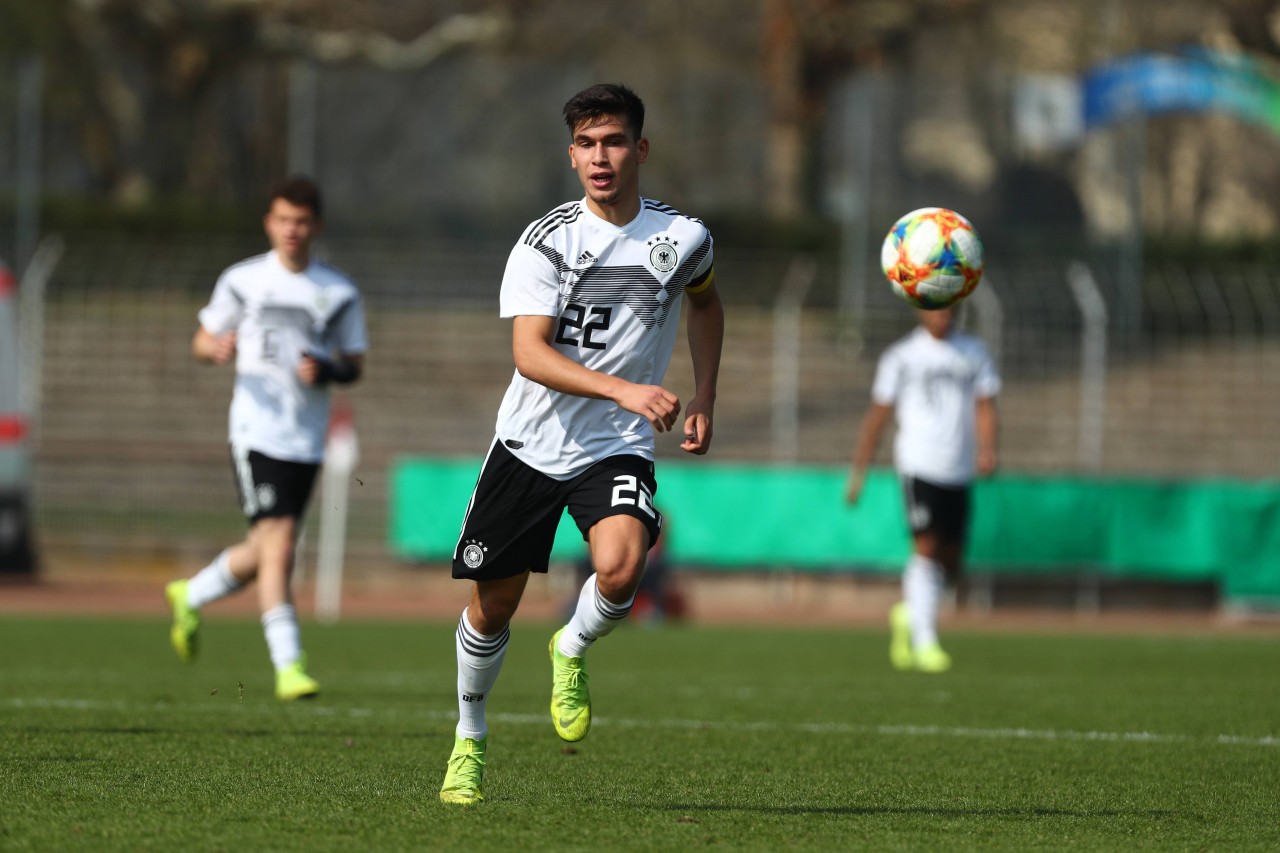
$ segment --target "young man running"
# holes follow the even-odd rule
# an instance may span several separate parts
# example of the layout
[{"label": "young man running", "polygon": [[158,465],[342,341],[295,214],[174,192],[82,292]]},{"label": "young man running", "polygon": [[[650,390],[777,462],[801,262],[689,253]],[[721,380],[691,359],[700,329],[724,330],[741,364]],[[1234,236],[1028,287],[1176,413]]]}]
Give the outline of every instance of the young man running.
[{"label": "young man running", "polygon": [[688,335],[696,389],[684,411],[682,450],[699,456],[709,450],[723,333],[723,309],[714,283],[711,235],[703,224],[639,193],[639,168],[648,158],[649,142],[643,137],[644,105],[623,85],[592,85],[569,100],[562,111],[570,133],[569,159],[586,197],[558,207],[528,226],[510,255],[501,287],[501,316],[512,318],[515,373],[499,411],[495,434],[466,514],[453,562],[453,576],[474,581],[473,595],[457,627],[459,722],[440,797],[445,803],[479,802],[487,744],[486,703],[501,668],[514,615],[531,572],[546,572],[557,523],[566,507],[587,541],[594,570],[582,587],[574,614],[549,640],[552,671],[551,720],[557,734],[567,742],[582,740],[591,724],[591,708],[584,657],[588,648],[626,618],[644,571],[646,554],[663,521],[653,506],[655,433],[674,432],[682,404],[676,394],[660,385],[672,354],[684,296],[689,299]]},{"label": "young man running", "polygon": [[196,658],[200,611],[205,605],[236,592],[256,577],[264,632],[275,673],[275,693],[281,701],[316,696],[320,685],[307,674],[290,584],[299,525],[323,458],[329,411],[329,385],[353,383],[360,376],[367,340],[361,296],[353,282],[340,271],[312,257],[311,246],[321,227],[322,204],[319,190],[311,180],[296,176],[274,187],[263,223],[272,251],[235,264],[220,275],[208,305],[201,310],[192,348],[196,359],[219,366],[235,361],[236,379],[229,420],[231,455],[242,507],[250,526],[246,539],[226,549],[208,566],[188,580],[172,581],[164,591],[174,615],[170,641],[182,662]]}]

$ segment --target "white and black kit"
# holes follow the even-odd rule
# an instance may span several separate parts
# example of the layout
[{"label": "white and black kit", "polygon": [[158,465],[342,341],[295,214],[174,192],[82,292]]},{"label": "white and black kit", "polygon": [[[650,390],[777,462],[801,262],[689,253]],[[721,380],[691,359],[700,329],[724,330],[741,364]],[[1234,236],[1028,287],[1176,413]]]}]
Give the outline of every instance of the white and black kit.
[{"label": "white and black kit", "polygon": [[[501,317],[546,316],[556,318],[552,347],[587,368],[642,384],[660,384],[671,361],[684,294],[707,289],[713,280],[713,239],[703,223],[654,200],[642,199],[640,213],[628,224],[618,227],[594,215],[583,200],[562,205],[528,226],[509,256],[500,293]],[[651,543],[656,537],[660,517],[652,507],[654,434],[648,419],[604,400],[564,394],[515,373],[498,412],[495,443],[483,467],[454,556],[454,576],[473,578],[478,570],[501,578],[528,569],[544,572],[559,515],[568,506],[584,535],[598,519],[617,514],[631,514],[649,524]],[[527,487],[528,507],[507,508],[510,525],[501,525],[503,489],[495,486],[510,477]],[[543,518],[552,518],[542,535],[529,534]],[[514,466],[528,467],[529,475],[516,475]],[[542,480],[562,484],[555,489]]]},{"label": "white and black kit", "polygon": [[554,479],[519,461],[502,442],[495,440],[485,462],[464,522],[464,531],[453,560],[453,577],[477,580],[495,580],[519,574],[527,570],[546,573],[555,536],[563,512],[567,509],[585,540],[592,526],[604,518],[624,514],[636,518],[646,525],[651,543],[657,539],[663,520],[652,499],[657,487],[653,462],[632,454],[609,456],[568,480]]},{"label": "white and black kit", "polygon": [[895,408],[898,429],[894,444],[894,462],[903,484],[908,524],[913,533],[935,531],[946,537],[962,541],[968,525],[970,485],[976,474],[976,402],[998,396],[1002,383],[988,349],[978,338],[957,330],[938,340],[925,329],[918,327],[886,350],[879,362],[871,391],[874,402]]},{"label": "white and black kit", "polygon": [[229,414],[229,434],[236,480],[247,517],[254,519],[268,515],[300,515],[305,508],[317,467],[322,463],[329,416],[330,392],[324,385],[306,385],[295,372],[304,353],[326,362],[334,357],[364,354],[367,346],[364,312],[359,292],[353,282],[337,269],[314,259],[304,271],[296,273],[284,266],[273,251],[235,264],[220,275],[210,301],[197,315],[202,328],[216,336],[235,330],[237,347],[235,387]]}]

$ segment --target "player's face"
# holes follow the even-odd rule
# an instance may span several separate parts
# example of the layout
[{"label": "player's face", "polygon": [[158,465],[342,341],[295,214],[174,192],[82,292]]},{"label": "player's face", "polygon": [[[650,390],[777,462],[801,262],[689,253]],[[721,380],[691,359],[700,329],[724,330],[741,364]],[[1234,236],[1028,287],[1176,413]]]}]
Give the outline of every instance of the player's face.
[{"label": "player's face", "polygon": [[273,249],[291,266],[304,267],[308,261],[311,242],[319,230],[319,222],[311,208],[294,204],[282,198],[276,198],[264,218],[264,228]]},{"label": "player's face", "polygon": [[946,337],[952,328],[954,316],[954,307],[933,310],[925,310],[921,309],[917,311],[922,326],[933,336],[940,339]]},{"label": "player's face", "polygon": [[615,208],[624,208],[622,213],[635,216],[631,206],[638,203],[639,193],[638,180],[639,166],[647,160],[648,140],[643,138],[636,139],[621,116],[606,116],[594,123],[584,122],[575,129],[569,151],[572,165],[577,173],[593,211],[610,221]]}]

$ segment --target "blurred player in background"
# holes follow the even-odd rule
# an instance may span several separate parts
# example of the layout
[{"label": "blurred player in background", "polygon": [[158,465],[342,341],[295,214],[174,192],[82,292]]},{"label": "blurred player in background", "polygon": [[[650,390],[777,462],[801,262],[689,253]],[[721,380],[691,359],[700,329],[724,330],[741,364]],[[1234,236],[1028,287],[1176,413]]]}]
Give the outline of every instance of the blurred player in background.
[{"label": "blurred player in background", "polygon": [[647,159],[650,144],[643,136],[644,106],[632,91],[619,85],[597,85],[578,93],[562,111],[570,133],[569,160],[585,190],[584,199],[561,205],[527,227],[509,257],[500,292],[500,316],[513,318],[513,349],[516,371],[499,411],[495,434],[466,514],[453,562],[453,576],[475,581],[471,601],[459,620],[457,634],[459,722],[440,797],[444,802],[468,804],[484,799],[481,788],[487,743],[486,700],[498,677],[509,638],[509,627],[531,572],[546,572],[559,517],[567,507],[587,542],[595,571],[582,586],[575,613],[551,638],[553,727],[564,741],[577,741],[586,736],[592,715],[584,659],[587,649],[627,617],[645,568],[645,556],[660,531],[661,515],[653,508],[655,433],[673,432],[682,406],[676,395],[660,385],[673,352],[683,298],[689,299],[688,337],[695,378],[694,394],[684,411],[682,450],[699,456],[709,450],[723,332],[723,310],[714,281],[712,239],[704,224],[639,194],[639,168]]},{"label": "blurred player in background", "polygon": [[235,361],[236,376],[229,421],[231,456],[243,511],[250,524],[247,538],[223,551],[213,562],[190,579],[170,582],[164,592],[173,612],[171,641],[180,659],[188,663],[196,657],[200,609],[257,579],[262,626],[276,675],[276,696],[284,701],[317,695],[320,686],[307,674],[291,587],[296,540],[316,475],[322,463],[329,415],[330,386],[350,384],[360,378],[367,339],[360,293],[347,275],[312,257],[312,243],[321,230],[322,205],[320,191],[312,181],[298,175],[273,187],[263,225],[272,250],[229,267],[218,279],[209,304],[200,311],[192,348],[196,359],[219,366]]},{"label": "blurred player in background", "polygon": [[996,399],[1002,385],[993,360],[982,341],[954,328],[954,307],[937,310],[918,310],[919,327],[887,349],[878,363],[872,390],[872,404],[861,424],[845,499],[855,505],[862,494],[865,476],[890,415],[896,411],[898,427],[893,455],[904,493],[913,549],[903,574],[903,601],[892,607],[890,658],[896,668],[940,673],[950,668],[951,659],[938,642],[937,617],[947,582],[958,582],[969,525],[970,489],[975,474],[986,476],[996,469],[997,418]]}]

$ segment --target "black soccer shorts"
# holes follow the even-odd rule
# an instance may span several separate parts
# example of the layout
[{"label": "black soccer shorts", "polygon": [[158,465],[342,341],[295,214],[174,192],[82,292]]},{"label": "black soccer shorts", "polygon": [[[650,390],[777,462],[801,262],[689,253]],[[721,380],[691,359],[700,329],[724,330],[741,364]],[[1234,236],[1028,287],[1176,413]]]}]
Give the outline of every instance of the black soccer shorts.
[{"label": "black soccer shorts", "polygon": [[908,527],[913,534],[932,532],[944,539],[962,543],[967,536],[970,508],[970,489],[969,485],[957,486],[944,486],[915,477],[903,476],[901,480],[904,494]]},{"label": "black soccer shorts", "polygon": [[285,517],[300,518],[305,512],[320,465],[280,460],[250,449],[232,445],[231,450],[233,471],[244,514],[251,524],[266,517]]},{"label": "black soccer shorts", "polygon": [[453,557],[453,578],[494,581],[527,571],[547,572],[556,531],[563,511],[567,508],[585,540],[591,528],[603,518],[619,515],[633,516],[646,525],[650,543],[656,541],[663,518],[652,502],[657,489],[653,462],[630,453],[605,458],[569,480],[555,480],[519,460],[496,439],[481,470]]}]

